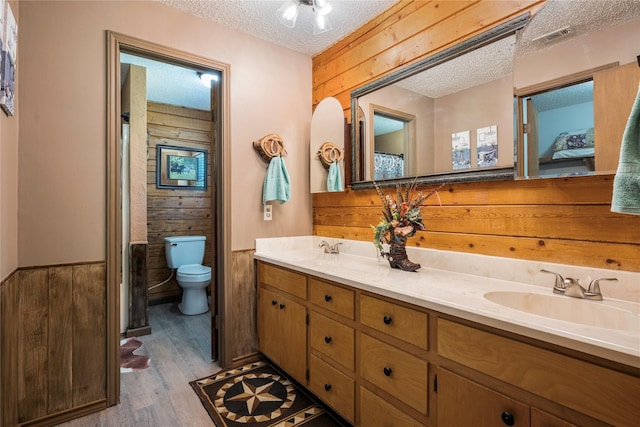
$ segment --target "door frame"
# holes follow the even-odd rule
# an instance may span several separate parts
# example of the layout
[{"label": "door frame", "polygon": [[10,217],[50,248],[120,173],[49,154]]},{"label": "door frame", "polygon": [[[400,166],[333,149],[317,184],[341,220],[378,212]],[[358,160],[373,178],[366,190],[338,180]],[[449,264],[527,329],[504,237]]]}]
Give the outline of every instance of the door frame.
[{"label": "door frame", "polygon": [[107,125],[106,206],[107,210],[106,227],[106,334],[107,338],[106,355],[107,382],[106,387],[107,407],[119,403],[120,387],[120,301],[122,229],[120,175],[121,171],[120,158],[121,119],[120,94],[120,52],[123,47],[128,51],[138,52],[156,59],[197,68],[215,69],[221,72],[220,104],[221,111],[216,120],[222,127],[219,141],[215,141],[212,148],[213,160],[214,234],[216,238],[214,243],[216,306],[212,311],[216,313],[216,318],[212,318],[212,329],[218,328],[218,360],[221,367],[231,366],[231,354],[226,350],[232,348],[229,341],[233,335],[227,330],[232,324],[225,322],[225,314],[231,311],[232,268],[231,245],[231,193],[230,189],[231,175],[230,116],[230,65],[214,60],[111,31],[107,31]]}]

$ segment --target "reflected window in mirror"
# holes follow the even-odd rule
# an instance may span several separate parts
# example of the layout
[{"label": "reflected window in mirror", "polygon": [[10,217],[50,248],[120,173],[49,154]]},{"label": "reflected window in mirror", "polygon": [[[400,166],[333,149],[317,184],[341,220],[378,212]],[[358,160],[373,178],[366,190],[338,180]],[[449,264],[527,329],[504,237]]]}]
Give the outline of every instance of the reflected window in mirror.
[{"label": "reflected window in mirror", "polygon": [[587,81],[579,82],[533,94],[518,97],[520,118],[523,124],[523,177],[548,177],[595,174],[594,110],[593,95],[593,79]]}]

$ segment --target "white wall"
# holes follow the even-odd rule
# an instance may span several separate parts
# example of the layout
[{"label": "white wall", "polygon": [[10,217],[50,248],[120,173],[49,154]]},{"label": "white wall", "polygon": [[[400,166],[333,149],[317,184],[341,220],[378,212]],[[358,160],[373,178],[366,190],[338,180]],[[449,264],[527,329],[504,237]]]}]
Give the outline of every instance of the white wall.
[{"label": "white wall", "polygon": [[[311,104],[311,58],[306,56],[151,1],[20,1],[19,51],[18,73],[21,84],[20,102],[21,108],[20,125],[18,245],[20,266],[104,260],[106,240],[106,31],[110,30],[230,64],[232,183],[232,250],[252,248],[257,237],[311,234],[312,224],[308,169]],[[270,133],[277,133],[283,137],[289,155],[285,160],[292,180],[291,202],[274,208],[274,220],[268,223],[262,221],[261,192],[266,166],[253,150],[252,141]]]}]

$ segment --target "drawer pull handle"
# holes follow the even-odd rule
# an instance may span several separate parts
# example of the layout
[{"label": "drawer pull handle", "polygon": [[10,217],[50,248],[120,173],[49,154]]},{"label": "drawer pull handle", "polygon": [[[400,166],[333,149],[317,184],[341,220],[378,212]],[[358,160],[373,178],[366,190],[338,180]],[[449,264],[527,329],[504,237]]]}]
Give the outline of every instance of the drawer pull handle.
[{"label": "drawer pull handle", "polygon": [[330,302],[332,300],[332,296],[327,294],[325,294],[324,298],[326,302]]},{"label": "drawer pull handle", "polygon": [[285,308],[285,304],[281,303],[279,306],[281,310]]},{"label": "drawer pull handle", "polygon": [[331,337],[327,336],[325,336],[324,340],[327,344],[331,343],[332,339]]},{"label": "drawer pull handle", "polygon": [[277,301],[276,300],[272,300],[272,302],[271,302],[273,306],[277,305]]},{"label": "drawer pull handle", "polygon": [[327,392],[330,391],[332,387],[331,384],[326,384],[325,383],[324,388]]},{"label": "drawer pull handle", "polygon": [[504,424],[508,426],[512,426],[515,424],[515,420],[513,415],[509,412],[506,411],[501,414],[501,418]]},{"label": "drawer pull handle", "polygon": [[383,319],[384,324],[386,325],[390,325],[392,321],[392,318],[389,316],[384,316]]},{"label": "drawer pull handle", "polygon": [[383,371],[384,375],[388,377],[391,376],[392,372],[392,369],[388,367],[384,367]]}]

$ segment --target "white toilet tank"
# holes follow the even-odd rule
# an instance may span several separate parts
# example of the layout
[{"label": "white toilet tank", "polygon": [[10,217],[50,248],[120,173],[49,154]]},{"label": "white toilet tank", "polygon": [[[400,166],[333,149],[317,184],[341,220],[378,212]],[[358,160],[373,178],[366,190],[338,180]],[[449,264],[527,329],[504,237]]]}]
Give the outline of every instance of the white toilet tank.
[{"label": "white toilet tank", "polygon": [[178,269],[181,265],[194,264],[202,264],[204,257],[206,236],[174,236],[172,237],[165,237],[165,254],[168,266],[171,269]]}]

